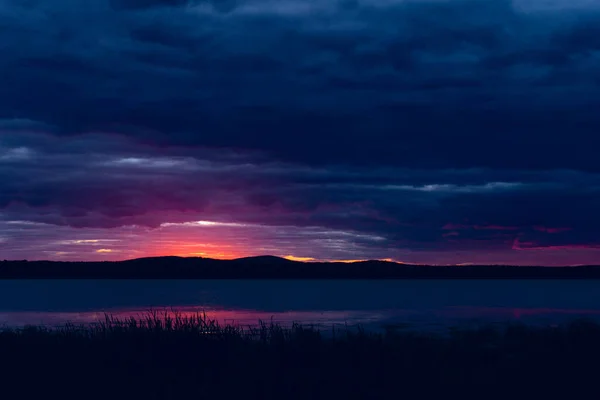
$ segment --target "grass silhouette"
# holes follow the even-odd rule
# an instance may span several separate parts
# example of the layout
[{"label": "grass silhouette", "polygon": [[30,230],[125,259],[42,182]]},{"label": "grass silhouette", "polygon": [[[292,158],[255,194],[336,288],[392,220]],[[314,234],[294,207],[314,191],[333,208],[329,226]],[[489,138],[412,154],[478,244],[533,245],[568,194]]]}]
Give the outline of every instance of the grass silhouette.
[{"label": "grass silhouette", "polygon": [[504,392],[518,399],[530,390],[537,398],[556,394],[559,386],[573,391],[594,386],[600,369],[600,325],[583,320],[556,327],[537,327],[511,324],[502,328],[452,329],[448,335],[389,331],[382,333],[369,332],[362,329],[344,329],[327,332],[299,325],[284,327],[271,323],[261,323],[255,327],[223,326],[201,314],[191,316],[168,312],[151,312],[141,318],[119,319],[107,315],[102,322],[89,326],[68,325],[58,328],[32,327],[1,330],[0,335],[0,353],[2,368],[0,392],[21,398],[152,399],[355,399],[432,398],[461,396],[490,397]]}]

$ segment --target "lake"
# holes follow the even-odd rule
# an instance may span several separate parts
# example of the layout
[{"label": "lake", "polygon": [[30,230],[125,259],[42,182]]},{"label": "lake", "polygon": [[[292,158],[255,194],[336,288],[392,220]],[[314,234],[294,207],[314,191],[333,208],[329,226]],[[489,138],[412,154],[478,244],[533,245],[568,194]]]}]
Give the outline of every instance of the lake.
[{"label": "lake", "polygon": [[378,329],[388,325],[405,326],[411,329],[441,329],[457,325],[519,321],[534,324],[555,324],[582,317],[600,320],[600,280],[374,280],[370,281],[336,280],[48,280],[0,280],[0,325],[14,327],[32,324],[37,325],[56,326],[71,322],[77,324],[92,323],[104,318],[104,312],[121,317],[138,316],[149,310],[173,309],[185,313],[203,312],[222,323],[252,325],[261,320],[289,324],[296,322],[324,327],[361,324],[368,329]]}]

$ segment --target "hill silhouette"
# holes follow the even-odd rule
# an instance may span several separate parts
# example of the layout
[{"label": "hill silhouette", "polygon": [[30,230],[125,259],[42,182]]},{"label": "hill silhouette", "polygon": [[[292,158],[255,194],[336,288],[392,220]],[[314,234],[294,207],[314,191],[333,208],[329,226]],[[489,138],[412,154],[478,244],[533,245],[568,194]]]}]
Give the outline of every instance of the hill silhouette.
[{"label": "hill silhouette", "polygon": [[248,257],[228,260],[194,257],[189,258],[170,256],[143,258],[111,262],[68,262],[46,261],[0,261],[0,279],[80,278],[99,279],[600,279],[600,266],[553,267],[529,266],[479,265],[459,266],[433,266],[402,264],[393,262],[373,260],[348,263],[342,262],[300,262],[273,256]]}]

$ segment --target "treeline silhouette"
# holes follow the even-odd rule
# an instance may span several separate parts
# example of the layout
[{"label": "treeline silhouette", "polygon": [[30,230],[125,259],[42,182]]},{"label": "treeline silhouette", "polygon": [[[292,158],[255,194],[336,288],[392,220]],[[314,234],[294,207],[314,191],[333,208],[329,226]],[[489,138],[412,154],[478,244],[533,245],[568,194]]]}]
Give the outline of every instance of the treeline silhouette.
[{"label": "treeline silhouette", "polygon": [[114,262],[63,262],[41,261],[0,261],[0,279],[78,278],[87,279],[220,279],[600,279],[600,266],[554,267],[532,266],[473,265],[463,266],[431,266],[402,264],[384,261],[364,261],[351,263],[333,262],[299,262],[271,256],[261,256],[227,260],[221,260],[206,258],[159,257],[145,258]]},{"label": "treeline silhouette", "polygon": [[592,398],[597,389],[600,353],[600,326],[580,320],[564,326],[539,328],[517,325],[495,328],[450,331],[449,335],[400,332],[372,333],[357,328],[325,333],[297,325],[287,329],[271,324],[263,324],[256,328],[221,326],[201,315],[184,317],[149,314],[146,318],[119,320],[109,317],[99,325],[87,327],[69,326],[52,330],[36,327],[0,331],[0,353],[2,357],[2,384],[0,391],[4,398],[37,399],[243,399],[251,400],[360,399],[443,399],[488,398],[522,399],[560,398],[558,389],[567,389],[566,398]]}]

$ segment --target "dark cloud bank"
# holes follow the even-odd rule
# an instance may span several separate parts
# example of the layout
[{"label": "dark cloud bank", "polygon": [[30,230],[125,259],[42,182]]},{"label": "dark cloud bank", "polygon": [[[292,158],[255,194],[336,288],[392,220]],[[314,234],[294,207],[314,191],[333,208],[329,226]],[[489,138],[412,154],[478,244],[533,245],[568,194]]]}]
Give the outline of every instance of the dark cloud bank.
[{"label": "dark cloud bank", "polygon": [[[519,1],[267,0],[188,1],[180,0],[93,0],[7,1],[0,5],[0,244],[10,258],[27,256],[14,221],[42,223],[34,236],[48,241],[46,231],[80,227],[79,232],[128,226],[159,228],[162,224],[201,220],[229,222],[299,233],[289,240],[268,239],[289,251],[302,248],[303,232],[311,228],[353,235],[343,243],[357,257],[403,257],[415,261],[462,261],[572,263],[599,261],[600,187],[600,112],[600,6],[584,1]],[[328,258],[339,256],[322,248],[323,253],[295,255]]]}]

